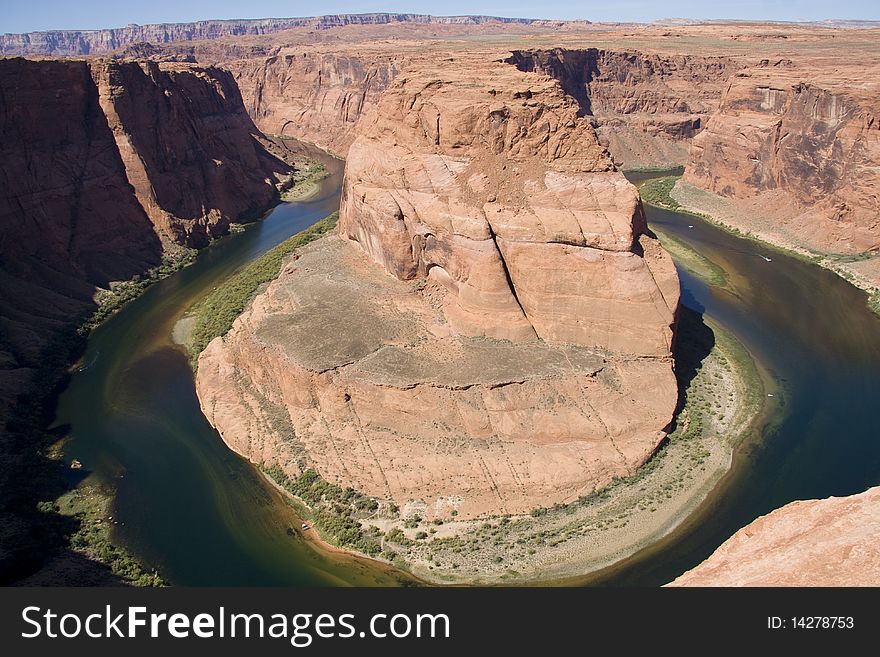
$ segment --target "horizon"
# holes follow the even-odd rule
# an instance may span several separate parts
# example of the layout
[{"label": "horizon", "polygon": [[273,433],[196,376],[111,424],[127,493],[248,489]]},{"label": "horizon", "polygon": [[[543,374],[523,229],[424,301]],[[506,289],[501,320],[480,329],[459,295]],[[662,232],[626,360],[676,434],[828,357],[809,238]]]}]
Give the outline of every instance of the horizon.
[{"label": "horizon", "polygon": [[708,7],[693,0],[671,0],[660,7],[644,0],[599,1],[586,3],[562,0],[544,8],[544,15],[535,15],[532,3],[489,0],[477,3],[454,0],[440,3],[432,0],[404,3],[392,2],[378,3],[367,0],[338,0],[325,4],[326,10],[319,13],[297,10],[301,3],[260,0],[248,3],[255,15],[239,16],[241,2],[194,0],[183,5],[169,0],[157,0],[145,8],[85,0],[75,5],[56,0],[0,8],[0,34],[61,31],[85,31],[123,28],[129,25],[173,24],[205,21],[240,21],[297,18],[341,14],[418,14],[436,16],[481,16],[543,20],[587,21],[606,23],[650,23],[666,20],[787,23],[811,23],[829,21],[880,21],[880,9],[865,0],[842,0],[835,5],[836,15],[827,15],[827,3],[814,0],[792,3],[777,3],[760,0],[721,0]]}]

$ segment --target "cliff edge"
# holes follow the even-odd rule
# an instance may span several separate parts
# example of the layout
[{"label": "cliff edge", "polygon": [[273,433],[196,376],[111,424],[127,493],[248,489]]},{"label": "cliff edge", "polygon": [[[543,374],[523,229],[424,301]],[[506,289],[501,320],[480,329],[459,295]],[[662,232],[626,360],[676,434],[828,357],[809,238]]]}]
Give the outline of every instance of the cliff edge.
[{"label": "cliff edge", "polygon": [[728,539],[704,562],[676,579],[670,586],[880,586],[880,545],[876,542],[880,528],[880,486],[852,496],[793,502],[755,520]]}]

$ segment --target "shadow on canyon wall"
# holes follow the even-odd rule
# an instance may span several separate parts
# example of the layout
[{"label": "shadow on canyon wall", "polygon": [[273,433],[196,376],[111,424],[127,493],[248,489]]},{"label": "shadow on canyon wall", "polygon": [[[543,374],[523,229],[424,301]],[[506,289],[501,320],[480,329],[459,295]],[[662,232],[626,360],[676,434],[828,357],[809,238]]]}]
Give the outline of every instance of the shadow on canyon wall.
[{"label": "shadow on canyon wall", "polygon": [[674,418],[668,432],[674,431],[680,413],[686,404],[689,385],[700,370],[705,359],[710,354],[716,343],[714,332],[705,322],[703,317],[704,309],[694,309],[681,305],[679,309],[677,331],[673,351],[675,362],[675,370],[679,391],[679,399]]},{"label": "shadow on canyon wall", "polygon": [[94,580],[89,581],[89,559],[66,549],[81,527],[79,520],[56,513],[54,501],[75,482],[73,473],[62,461],[51,458],[50,447],[65,435],[62,431],[50,431],[57,395],[63,387],[69,365],[81,354],[86,340],[79,330],[97,310],[96,290],[110,288],[111,281],[147,281],[173,268],[182,246],[199,247],[227,231],[230,221],[253,221],[279,200],[278,188],[294,171],[277,144],[271,147],[247,115],[233,75],[221,69],[175,64],[29,60],[0,59],[0,251],[0,585],[26,577],[61,555],[77,575],[68,578],[60,568],[52,571],[59,580],[42,584],[108,583],[107,567],[95,563]]}]

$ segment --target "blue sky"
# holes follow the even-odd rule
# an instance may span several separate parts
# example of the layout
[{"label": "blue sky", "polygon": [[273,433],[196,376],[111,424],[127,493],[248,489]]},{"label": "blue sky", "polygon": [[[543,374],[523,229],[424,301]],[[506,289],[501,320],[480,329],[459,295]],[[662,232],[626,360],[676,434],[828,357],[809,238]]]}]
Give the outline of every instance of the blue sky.
[{"label": "blue sky", "polygon": [[483,0],[325,0],[321,3],[264,0],[151,0],[138,2],[81,0],[3,0],[0,9],[0,33],[58,29],[84,29],[121,26],[130,23],[186,22],[199,19],[284,17],[334,13],[391,12],[429,13],[438,15],[481,14],[506,16],[615,21],[648,21],[665,17],[765,19],[769,20],[880,19],[880,2],[876,0],[806,0],[798,1],[748,0],[557,0],[551,2]]}]

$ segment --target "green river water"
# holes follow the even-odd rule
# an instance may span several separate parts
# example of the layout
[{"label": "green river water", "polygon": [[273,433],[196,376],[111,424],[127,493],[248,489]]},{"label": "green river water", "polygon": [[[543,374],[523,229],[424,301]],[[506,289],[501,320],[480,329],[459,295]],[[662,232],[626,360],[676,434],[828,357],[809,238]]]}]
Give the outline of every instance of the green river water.
[{"label": "green river water", "polygon": [[[171,341],[172,328],[185,311],[229,274],[338,207],[342,162],[321,156],[331,173],[317,196],[307,202],[282,204],[242,233],[219,240],[200,254],[195,264],[158,283],[91,334],[83,364],[59,399],[56,422],[69,428],[66,459],[79,459],[92,477],[115,488],[116,539],[174,585],[396,585],[413,582],[409,576],[373,562],[342,554],[315,551],[292,530],[300,524],[292,509],[256,469],[226,448],[200,411],[187,355]],[[735,237],[691,216],[648,208],[649,222],[693,248],[727,273],[728,286],[718,290],[681,269],[682,303],[710,317],[732,332],[770,373],[779,392],[770,402],[768,421],[737,455],[732,471],[689,521],[671,535],[610,569],[570,582],[574,584],[662,585],[698,563],[741,526],[791,500],[853,494],[880,482],[880,320],[866,309],[865,294],[828,271]]]}]

